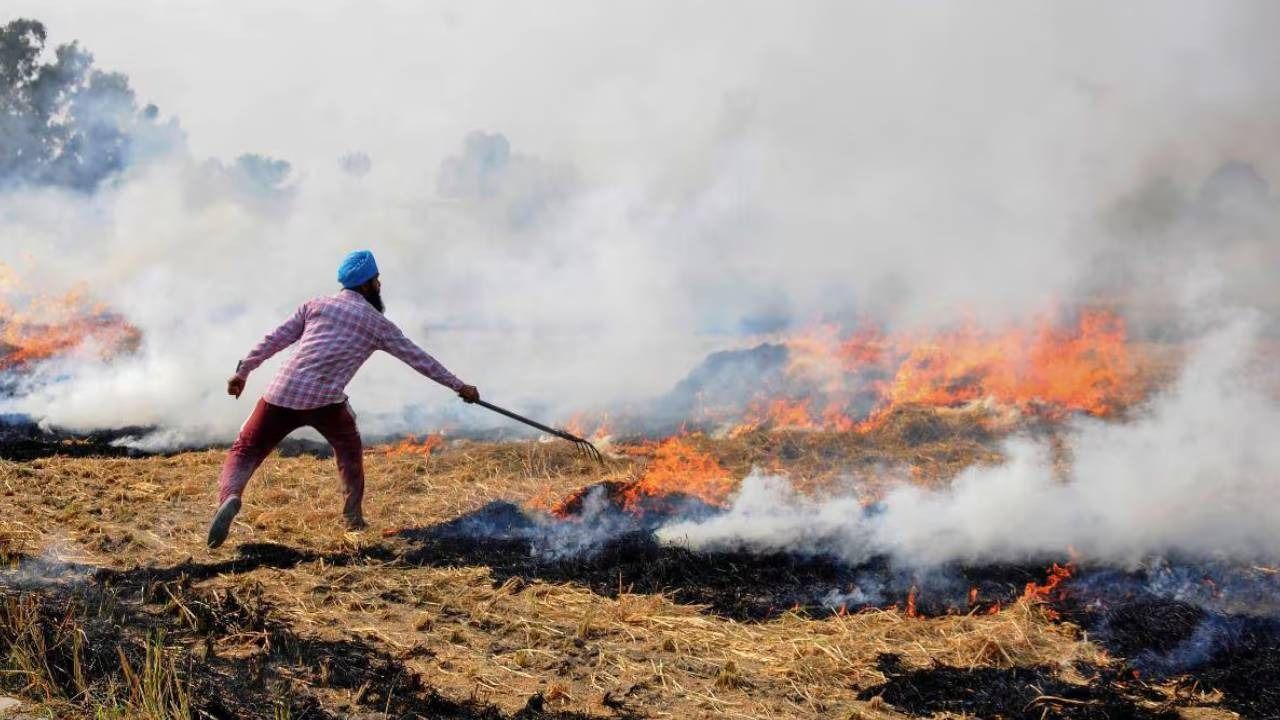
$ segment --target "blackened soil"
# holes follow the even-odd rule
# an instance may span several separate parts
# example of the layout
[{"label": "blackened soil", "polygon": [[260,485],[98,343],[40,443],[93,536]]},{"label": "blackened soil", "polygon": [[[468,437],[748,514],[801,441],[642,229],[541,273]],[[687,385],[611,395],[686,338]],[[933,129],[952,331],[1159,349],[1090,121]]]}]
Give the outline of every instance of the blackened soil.
[{"label": "blackened soil", "polygon": [[594,555],[545,562],[531,555],[527,542],[513,541],[491,543],[465,539],[423,539],[407,561],[420,564],[482,564],[490,566],[498,583],[511,577],[580,584],[604,596],[616,596],[619,591],[653,594],[664,592],[680,603],[706,605],[713,614],[744,620],[764,620],[796,607],[809,607],[824,614],[830,611],[815,602],[814,589],[837,587],[848,578],[849,569],[828,558],[801,559],[781,554],[718,553],[710,555],[659,545],[648,532],[639,531],[608,540]]},{"label": "blackened soil", "polygon": [[1204,690],[1220,690],[1223,694],[1222,705],[1250,718],[1280,718],[1280,620],[1212,612],[1184,601],[1139,594],[1134,598],[1113,602],[1103,610],[1087,612],[1071,607],[1073,619],[1085,626],[1108,650],[1145,675],[1163,679],[1179,678]]},{"label": "blackened soil", "polygon": [[1207,617],[1207,612],[1186,602],[1153,598],[1144,598],[1118,605],[1105,614],[1102,629],[1109,650],[1124,657],[1133,657],[1145,652],[1168,654],[1190,640]]},{"label": "blackened soil", "polygon": [[795,609],[819,618],[840,611],[842,602],[830,600],[831,593],[853,595],[854,589],[872,593],[865,601],[850,600],[845,610],[904,603],[914,587],[917,611],[927,616],[976,609],[968,603],[970,588],[978,588],[979,609],[1016,599],[1028,582],[1044,580],[1043,566],[994,565],[980,568],[945,568],[926,577],[891,567],[883,558],[853,566],[835,557],[741,551],[702,552],[658,543],[650,528],[654,523],[615,521],[622,530],[612,535],[602,534],[597,546],[579,554],[563,557],[540,555],[531,539],[536,523],[523,509],[510,503],[493,502],[475,511],[441,524],[399,532],[410,546],[400,557],[407,564],[436,566],[481,565],[490,567],[498,584],[512,578],[576,583],[611,598],[619,592],[664,593],[681,603],[705,605],[710,613],[738,620],[765,620]]},{"label": "blackened soil", "polygon": [[1272,621],[1258,624],[1269,626],[1245,628],[1241,637],[1194,673],[1196,679],[1203,686],[1224,692],[1223,704],[1245,717],[1272,720],[1280,718],[1280,634]]},{"label": "blackened soil", "polygon": [[940,665],[932,668],[908,670],[901,668],[895,656],[881,656],[881,670],[889,676],[886,683],[862,691],[858,698],[865,700],[878,696],[898,709],[914,715],[927,715],[944,712],[969,715],[981,718],[1023,718],[1030,720],[1057,718],[1076,720],[1171,720],[1178,715],[1171,711],[1158,712],[1141,707],[1121,686],[1105,682],[1095,682],[1088,685],[1074,685],[1056,678],[1048,667],[967,669]]},{"label": "blackened soil", "polygon": [[0,459],[22,462],[49,456],[88,457],[129,457],[144,454],[128,448],[116,446],[113,442],[125,437],[144,434],[145,428],[126,428],[85,433],[75,433],[59,430],[46,430],[31,421],[10,420],[0,422]]},{"label": "blackened soil", "polygon": [[[0,459],[21,462],[47,457],[142,457],[157,454],[117,444],[120,440],[143,437],[155,428],[133,426],[87,432],[75,432],[59,428],[48,429],[26,419],[0,415]],[[297,438],[286,438],[277,448],[278,453],[285,457],[308,455],[322,459],[332,457],[334,451],[327,443]],[[170,454],[208,447],[201,444],[176,448],[163,454]]]}]

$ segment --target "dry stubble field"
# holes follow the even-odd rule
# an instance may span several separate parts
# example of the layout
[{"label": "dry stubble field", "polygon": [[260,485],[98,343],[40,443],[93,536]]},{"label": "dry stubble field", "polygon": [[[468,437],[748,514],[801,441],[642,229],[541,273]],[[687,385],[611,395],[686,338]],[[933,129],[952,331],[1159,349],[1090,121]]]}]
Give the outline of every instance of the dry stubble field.
[{"label": "dry stubble field", "polygon": [[[542,506],[592,482],[635,480],[650,461],[646,445],[617,452],[603,470],[556,443],[456,441],[425,455],[367,450],[367,532],[345,533],[338,522],[339,494],[333,461],[307,456],[270,458],[255,478],[228,544],[214,552],[203,547],[222,451],[134,459],[49,458],[0,464],[0,556],[9,566],[4,621],[12,656],[45,654],[48,666],[7,678],[56,717],[89,711],[122,717],[501,717],[902,717],[896,708],[875,695],[890,669],[989,668],[1029,670],[1071,687],[1114,662],[1079,629],[1034,600],[1022,599],[993,612],[962,612],[928,618],[911,617],[902,606],[822,616],[780,608],[760,620],[698,604],[699,588],[636,586],[636,567],[613,571],[607,562],[567,564],[550,571],[484,549],[418,543],[415,533],[501,500]],[[871,487],[879,467],[910,466],[918,482],[938,483],[970,463],[999,461],[988,437],[949,430],[945,417],[923,436],[889,422],[879,436],[756,432],[734,439],[689,438],[739,479],[755,465],[789,473],[799,485],[818,485],[862,468]],[[1171,685],[1151,686],[1127,708],[1159,718],[1175,703],[1181,716],[1224,717],[1211,694]],[[1042,717],[1072,717],[1072,703],[1045,690]],[[22,622],[43,625],[43,638],[23,637]],[[66,628],[81,621],[80,642]]]}]

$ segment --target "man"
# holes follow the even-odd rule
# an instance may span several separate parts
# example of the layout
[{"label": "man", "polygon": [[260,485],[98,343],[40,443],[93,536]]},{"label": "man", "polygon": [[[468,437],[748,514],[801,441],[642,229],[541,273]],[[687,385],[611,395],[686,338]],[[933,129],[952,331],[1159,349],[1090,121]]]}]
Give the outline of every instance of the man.
[{"label": "man", "polygon": [[207,545],[217,549],[227,538],[232,520],[241,509],[243,491],[253,472],[286,435],[301,426],[315,427],[334,449],[344,494],[343,515],[348,528],[356,530],[366,527],[361,510],[364,485],[361,438],[343,389],[375,349],[388,352],[431,379],[456,391],[469,404],[479,399],[478,389],[461,381],[403,334],[384,314],[378,269],[372,252],[361,250],[348,254],[338,270],[338,280],[344,289],[334,295],[315,298],[302,305],[295,314],[263,339],[238,365],[228,384],[228,393],[237,398],[242,394],[249,373],[284,348],[298,341],[298,351],[284,364],[242,428],[223,465],[219,482],[219,506],[209,528]]}]

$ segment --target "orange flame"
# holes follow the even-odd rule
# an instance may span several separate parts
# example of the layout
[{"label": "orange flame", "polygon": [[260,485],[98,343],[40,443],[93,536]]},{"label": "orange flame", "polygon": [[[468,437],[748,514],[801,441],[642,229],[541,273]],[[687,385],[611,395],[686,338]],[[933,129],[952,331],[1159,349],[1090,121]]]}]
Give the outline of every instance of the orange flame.
[{"label": "orange flame", "polygon": [[766,424],[775,429],[799,429],[806,430],[819,429],[820,425],[811,416],[809,410],[810,400],[795,400],[782,397],[766,401],[756,401],[748,410],[745,422],[739,427],[745,429],[754,429]]},{"label": "orange flame", "polygon": [[0,287],[9,297],[0,296],[0,371],[20,369],[45,360],[82,351],[106,361],[119,354],[136,350],[141,340],[141,331],[102,305],[89,302],[82,287],[60,295],[18,296],[17,274],[9,267],[0,262]]},{"label": "orange flame", "polygon": [[384,449],[384,453],[389,456],[419,455],[424,457],[432,455],[433,451],[444,443],[443,433],[433,433],[427,435],[420,441],[413,435],[409,435],[394,445],[388,446]]},{"label": "orange flame", "polygon": [[623,506],[631,510],[638,510],[643,499],[677,493],[696,498],[713,505],[722,505],[737,484],[729,472],[711,456],[697,449],[686,437],[674,436],[661,441],[655,448],[653,456],[640,479],[626,488],[623,494]]},{"label": "orange flame", "polygon": [[825,326],[784,340],[789,352],[787,379],[804,388],[804,396],[783,395],[760,398],[750,404],[735,432],[766,426],[779,429],[873,430],[896,408],[907,405],[957,406],[985,398],[1027,414],[1056,419],[1077,411],[1105,418],[1135,402],[1146,393],[1144,358],[1128,341],[1125,320],[1108,310],[1085,310],[1073,322],[1063,324],[1046,317],[1028,326],[1012,326],[995,333],[971,323],[953,330],[888,336],[875,328],[862,328],[842,339],[835,327]]},{"label": "orange flame", "polygon": [[538,492],[526,500],[524,504],[529,509],[551,514],[563,519],[567,516],[562,506],[561,499],[557,496],[550,483],[544,482]]},{"label": "orange flame", "polygon": [[564,424],[564,430],[580,437],[595,441],[602,441],[610,437],[613,433],[609,413],[603,413],[597,417],[584,412],[579,412],[570,417]]},{"label": "orange flame", "polygon": [[1027,582],[1022,598],[1028,600],[1047,602],[1062,599],[1065,595],[1065,588],[1061,588],[1062,583],[1069,579],[1074,574],[1074,566],[1070,563],[1063,565],[1054,563],[1051,567],[1044,583]]}]

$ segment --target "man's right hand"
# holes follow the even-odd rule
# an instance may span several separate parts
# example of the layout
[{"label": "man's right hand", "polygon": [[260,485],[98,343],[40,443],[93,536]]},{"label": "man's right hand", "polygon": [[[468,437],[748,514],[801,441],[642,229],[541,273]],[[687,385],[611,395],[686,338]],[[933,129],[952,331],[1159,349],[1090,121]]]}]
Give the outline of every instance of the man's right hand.
[{"label": "man's right hand", "polygon": [[227,387],[227,391],[229,395],[239,398],[245,387],[245,379],[235,375],[234,375],[228,380]]},{"label": "man's right hand", "polygon": [[466,403],[474,403],[480,399],[480,397],[477,387],[470,385],[465,385],[458,390],[458,394]]}]

